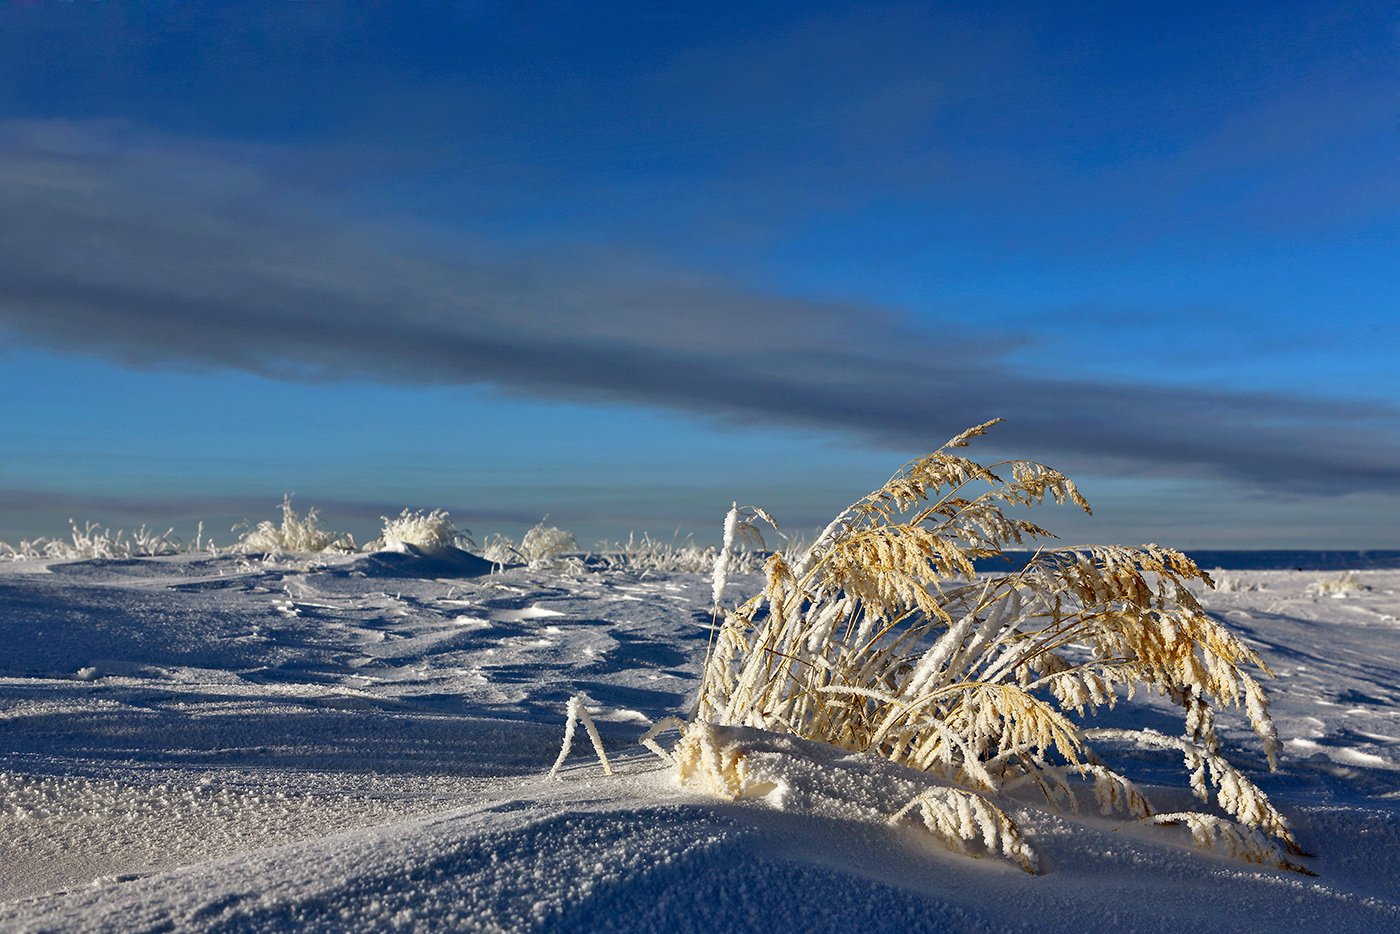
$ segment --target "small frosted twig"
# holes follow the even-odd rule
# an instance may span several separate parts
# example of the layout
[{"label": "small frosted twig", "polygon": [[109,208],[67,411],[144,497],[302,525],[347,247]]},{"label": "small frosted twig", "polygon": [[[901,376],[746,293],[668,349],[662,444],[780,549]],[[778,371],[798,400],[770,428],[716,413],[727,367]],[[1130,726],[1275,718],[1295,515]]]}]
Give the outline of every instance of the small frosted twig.
[{"label": "small frosted twig", "polygon": [[576,714],[579,700],[575,697],[570,699],[567,709],[567,716],[565,730],[560,752],[547,776],[552,779],[556,778],[558,772],[565,760],[572,745],[577,718]]},{"label": "small frosted twig", "polygon": [[914,797],[896,812],[888,817],[886,823],[891,826],[897,826],[904,816],[920,804],[923,799],[923,792]]},{"label": "small frosted twig", "polygon": [[606,754],[599,734],[593,720],[582,703],[581,696],[575,696],[571,702],[577,705],[577,715],[582,720],[605,774],[612,776],[613,772]]},{"label": "small frosted twig", "polygon": [[675,758],[656,741],[655,737],[669,729],[675,729],[683,732],[685,728],[685,722],[676,717],[671,716],[663,719],[652,726],[640,739],[639,743],[670,764],[675,765]]},{"label": "small frosted twig", "polygon": [[553,766],[548,774],[548,778],[556,778],[559,770],[570,752],[574,737],[576,723],[582,721],[605,774],[612,776],[613,772],[594,722],[583,703],[582,695],[575,695],[568,701],[566,726],[560,752]]}]

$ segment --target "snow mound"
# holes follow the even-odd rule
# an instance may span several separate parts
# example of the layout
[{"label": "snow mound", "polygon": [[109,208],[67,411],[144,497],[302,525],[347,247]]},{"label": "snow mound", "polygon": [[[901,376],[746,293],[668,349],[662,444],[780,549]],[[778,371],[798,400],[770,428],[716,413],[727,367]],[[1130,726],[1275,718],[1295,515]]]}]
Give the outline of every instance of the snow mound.
[{"label": "snow mound", "polygon": [[490,574],[495,566],[490,561],[453,546],[429,550],[401,541],[395,549],[379,551],[357,559],[343,567],[343,573],[371,578],[471,578]]}]

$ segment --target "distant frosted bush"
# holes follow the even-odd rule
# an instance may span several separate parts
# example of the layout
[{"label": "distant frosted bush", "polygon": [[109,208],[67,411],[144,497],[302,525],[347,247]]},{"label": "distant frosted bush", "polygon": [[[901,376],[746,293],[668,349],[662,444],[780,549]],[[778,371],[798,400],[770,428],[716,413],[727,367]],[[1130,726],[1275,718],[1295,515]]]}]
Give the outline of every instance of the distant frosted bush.
[{"label": "distant frosted bush", "polygon": [[0,542],[0,559],[14,561],[30,559],[37,559],[45,557],[44,549],[50,540],[42,537],[34,540],[21,540],[18,545],[13,545],[7,542]]},{"label": "distant frosted bush", "polygon": [[632,533],[626,542],[600,542],[597,547],[598,558],[606,568],[615,570],[654,572],[709,573],[718,555],[718,548],[699,546],[689,541],[680,544],[664,542],[644,533],[639,537]]},{"label": "distant frosted bush", "polygon": [[1319,578],[1308,586],[1307,593],[1314,595],[1338,597],[1362,591],[1363,587],[1352,571],[1345,571],[1334,577],[1327,576]]},{"label": "distant frosted bush", "polygon": [[496,532],[487,538],[481,550],[481,556],[497,565],[524,564],[535,570],[567,570],[575,572],[582,571],[586,565],[578,553],[578,546],[572,533],[556,527],[545,525],[543,520],[526,532],[519,544],[509,537]]},{"label": "distant frosted bush", "polygon": [[18,547],[0,541],[0,557],[12,560],[26,559],[79,560],[100,558],[107,559],[119,559],[177,554],[184,550],[181,541],[173,535],[173,528],[159,534],[143,525],[129,535],[122,530],[112,531],[90,521],[81,528],[70,518],[70,536],[68,540],[43,538],[21,541]]},{"label": "distant frosted bush", "polygon": [[[771,738],[784,733],[888,760],[927,773],[930,784],[888,817],[893,823],[913,818],[951,846],[1001,855],[1034,872],[1038,864],[1034,849],[999,802],[1037,793],[1048,806],[1076,811],[1087,791],[1103,812],[1187,827],[1197,844],[1218,846],[1243,859],[1302,870],[1283,855],[1300,853],[1287,822],[1260,789],[1221,754],[1215,716],[1225,707],[1243,708],[1272,766],[1279,746],[1264,692],[1248,669],[1269,672],[1255,652],[1203,611],[1186,584],[1210,579],[1183,553],[1153,545],[1043,548],[1023,571],[977,576],[973,562],[1052,534],[1002,508],[1068,502],[1089,508],[1069,478],[1043,465],[1015,459],[986,467],[953,453],[996,422],[966,431],[937,452],[909,463],[887,483],[840,513],[800,558],[771,554],[762,591],[728,610],[707,654],[699,698],[672,757],[680,779],[729,798],[773,795],[803,769],[801,748]],[[1221,812],[1159,812],[1128,778],[1106,765],[1100,751],[1109,746],[1133,746],[1184,759],[1192,793]],[[1142,690],[1166,697],[1184,712],[1185,735],[1175,738],[1149,729],[1088,729],[1081,718]],[[729,515],[715,576],[716,605],[723,600],[733,544],[771,520],[759,510],[734,508]]]},{"label": "distant frosted bush", "polygon": [[[605,569],[640,572],[712,574],[722,551],[714,546],[700,546],[689,540],[679,543],[657,540],[645,532],[639,537],[634,533],[624,542],[599,542],[596,557]],[[760,541],[758,550],[740,547],[732,548],[725,561],[725,574],[752,574],[762,570],[767,553]]]},{"label": "distant frosted bush", "polygon": [[435,509],[429,512],[409,510],[405,508],[396,518],[381,517],[384,524],[380,537],[367,546],[375,550],[405,551],[405,546],[411,546],[425,552],[439,553],[456,548],[465,550],[476,547],[468,532],[456,529],[450,519],[449,513],[442,509]]},{"label": "distant frosted bush", "polygon": [[290,497],[285,497],[281,506],[282,518],[280,526],[269,520],[263,520],[254,527],[243,532],[233,550],[244,553],[306,553],[330,551],[353,551],[358,550],[351,535],[325,530],[320,527],[316,508],[310,508],[304,517],[298,516],[292,506]]},{"label": "distant frosted bush", "polygon": [[512,539],[500,533],[493,533],[484,540],[480,550],[480,555],[487,560],[500,567],[512,564],[525,564],[527,559],[518,551]]},{"label": "distant frosted bush", "polygon": [[1211,572],[1215,590],[1224,593],[1247,592],[1255,592],[1262,589],[1262,584],[1256,581],[1248,581],[1237,575],[1230,574],[1222,569],[1218,568]]},{"label": "distant frosted bush", "polygon": [[567,559],[579,550],[572,533],[553,526],[548,526],[542,521],[525,533],[517,550],[525,559],[531,568],[554,568],[568,564]]}]

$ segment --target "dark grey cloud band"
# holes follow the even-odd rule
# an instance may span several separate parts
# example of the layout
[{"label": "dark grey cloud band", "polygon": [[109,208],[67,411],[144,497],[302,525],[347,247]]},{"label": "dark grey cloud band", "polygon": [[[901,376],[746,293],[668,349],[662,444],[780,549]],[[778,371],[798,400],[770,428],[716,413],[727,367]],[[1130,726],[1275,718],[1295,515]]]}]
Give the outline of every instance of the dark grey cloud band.
[{"label": "dark grey cloud band", "polygon": [[544,397],[641,403],[719,417],[844,431],[902,448],[926,448],[969,424],[1000,414],[1015,419],[1003,437],[1021,451],[1079,470],[1225,477],[1267,487],[1322,493],[1394,488],[1400,480],[1400,408],[1379,403],[1324,402],[1281,395],[1089,380],[1019,370],[1005,356],[1024,341],[1014,333],[908,325],[884,308],[791,299],[653,264],[622,248],[523,253],[481,241],[435,240],[394,221],[340,216],[332,200],[308,201],[299,187],[284,184],[266,152],[229,155],[216,147],[131,135],[129,128],[37,122],[0,124],[0,326],[20,340],[94,353],[132,364],[235,368],[288,379],[491,385]]}]

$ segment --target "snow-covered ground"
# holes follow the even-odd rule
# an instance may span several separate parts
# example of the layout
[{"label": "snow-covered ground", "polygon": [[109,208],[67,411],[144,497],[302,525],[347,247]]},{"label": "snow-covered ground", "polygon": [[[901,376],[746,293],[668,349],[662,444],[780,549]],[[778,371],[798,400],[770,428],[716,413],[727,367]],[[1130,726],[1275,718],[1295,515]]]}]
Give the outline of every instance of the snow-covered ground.
[{"label": "snow-covered ground", "polygon": [[[126,560],[0,562],[0,930],[524,929],[714,931],[1105,930],[1400,930],[1400,571],[1357,572],[1354,589],[1317,593],[1318,572],[1236,572],[1205,604],[1253,643],[1279,677],[1268,683],[1286,756],[1272,775],[1242,721],[1226,729],[1231,753],[1293,821],[1317,877],[1261,868],[1191,849],[1178,830],[1028,809],[1019,822],[1046,864],[1041,875],[948,852],[923,830],[854,820],[838,809],[786,809],[708,799],[675,787],[664,764],[634,743],[650,721],[687,712],[709,636],[709,581],[697,575],[513,570],[468,578],[468,567],[409,555],[328,557],[265,563],[232,556],[180,556]],[[560,782],[545,778],[558,749],[567,699],[584,694],[619,773],[604,777],[581,737]],[[1117,761],[1167,803],[1185,793],[1181,761],[1143,753]],[[861,757],[836,756],[834,782],[860,782]],[[1180,732],[1160,709],[1146,708],[1134,721]]]}]

